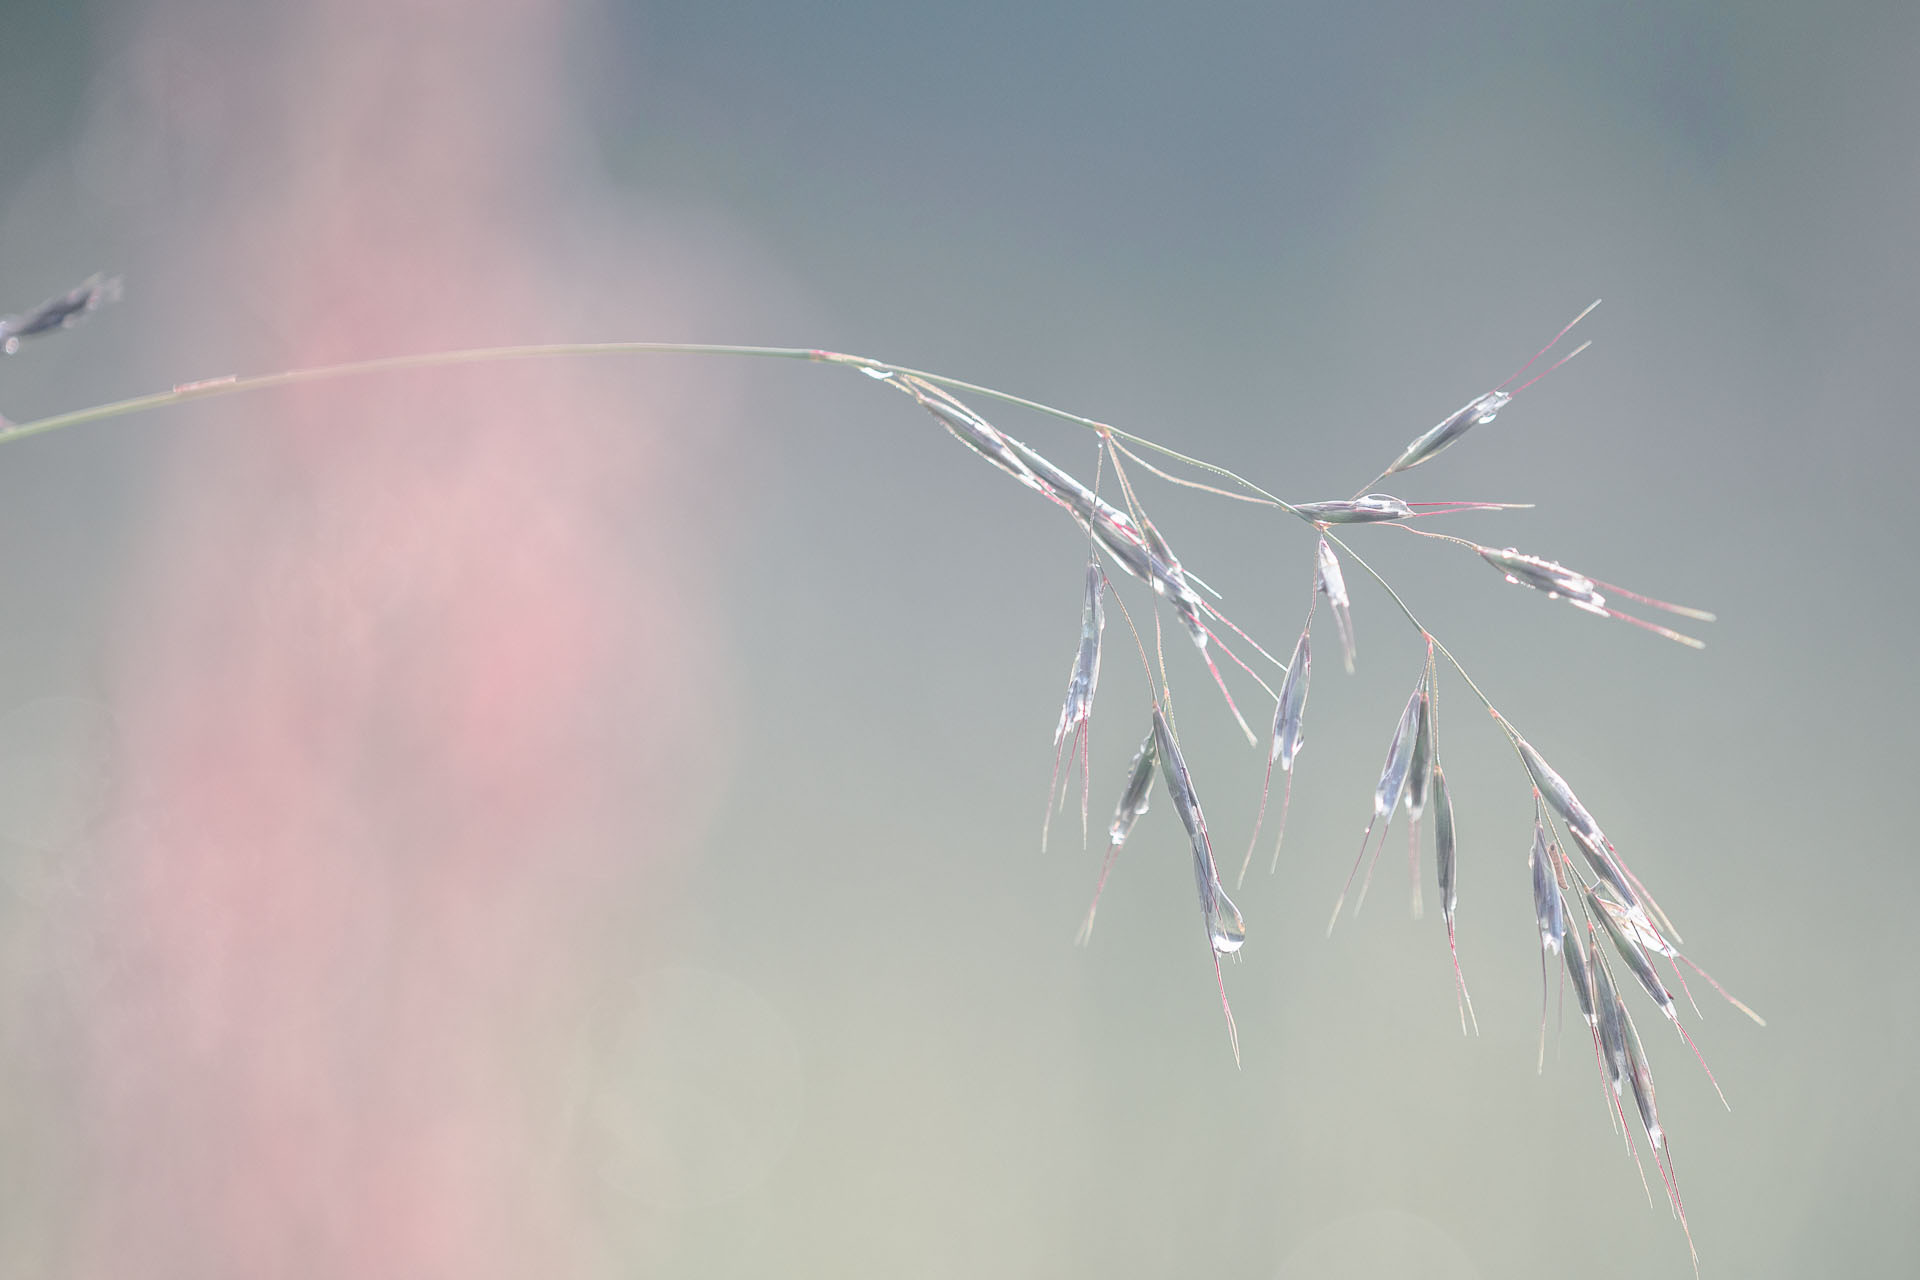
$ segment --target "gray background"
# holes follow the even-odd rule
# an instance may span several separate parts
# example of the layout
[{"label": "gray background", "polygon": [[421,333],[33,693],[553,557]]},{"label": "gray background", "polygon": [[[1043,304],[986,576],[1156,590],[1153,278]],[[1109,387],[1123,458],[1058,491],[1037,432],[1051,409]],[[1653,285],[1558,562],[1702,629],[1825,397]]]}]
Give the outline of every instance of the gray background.
[{"label": "gray background", "polygon": [[[1285,858],[1240,894],[1250,941],[1227,969],[1246,1065],[1228,1055],[1181,835],[1160,794],[1115,873],[1089,950],[1070,945],[1099,863],[1060,821],[1043,856],[1038,831],[1084,551],[1070,525],[882,388],[823,367],[666,359],[438,375],[225,401],[17,443],[0,460],[0,1274],[1357,1275],[1689,1274],[1685,1241],[1611,1135],[1577,1018],[1533,1071],[1539,988],[1524,869],[1530,797],[1494,730],[1443,675],[1446,759],[1464,837],[1460,948],[1483,1034],[1458,1034],[1439,920],[1408,921],[1396,826],[1366,912],[1322,939],[1394,716],[1419,667],[1419,639],[1351,569],[1362,661],[1348,681],[1323,632]],[[1909,937],[1915,431],[1904,382],[1919,273],[1913,5],[668,5],[188,4],[9,4],[0,48],[0,309],[22,309],[101,266],[126,274],[125,302],[0,364],[0,408],[15,420],[224,373],[474,343],[617,339],[817,345],[939,370],[1114,422],[1303,499],[1344,496],[1417,432],[1503,376],[1594,296],[1590,350],[1397,491],[1540,504],[1447,527],[1719,612],[1698,654],[1508,587],[1462,551],[1370,530],[1355,541],[1572,783],[1684,928],[1690,952],[1771,1020],[1761,1031],[1716,1002],[1688,1021],[1734,1106],[1725,1114],[1680,1041],[1642,1013],[1704,1275],[1906,1274],[1919,1242]],[[1313,544],[1296,524],[1134,477],[1157,522],[1243,626],[1283,653],[1299,623]],[[1245,847],[1261,776],[1184,641],[1168,645],[1189,759],[1228,867]],[[1116,612],[1093,729],[1093,810],[1101,820],[1145,721],[1146,685]],[[267,835],[175,795],[255,761],[246,795],[308,797]],[[536,707],[476,723],[415,692],[479,651],[474,687]],[[1065,425],[994,409],[993,420],[1082,472],[1093,449]],[[344,687],[380,712],[304,737]],[[489,659],[483,641],[526,625],[528,649]],[[319,581],[351,606],[300,613]],[[458,754],[499,737],[504,764]]]}]

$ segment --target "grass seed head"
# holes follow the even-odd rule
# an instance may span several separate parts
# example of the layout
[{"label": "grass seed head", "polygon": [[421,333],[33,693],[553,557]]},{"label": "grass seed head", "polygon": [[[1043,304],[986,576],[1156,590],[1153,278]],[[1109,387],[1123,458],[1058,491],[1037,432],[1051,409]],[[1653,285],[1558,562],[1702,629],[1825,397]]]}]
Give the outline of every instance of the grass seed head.
[{"label": "grass seed head", "polygon": [[1153,777],[1156,764],[1156,736],[1150,732],[1140,745],[1130,763],[1128,777],[1109,828],[1109,841],[1116,849],[1126,841],[1138,819],[1148,811]]},{"label": "grass seed head", "polygon": [[1637,909],[1639,901],[1624,870],[1612,854],[1612,847],[1591,815],[1559,774],[1549,766],[1531,744],[1516,734],[1514,740],[1537,789],[1548,805],[1565,820],[1571,833],[1593,871],[1617,894],[1624,905]]},{"label": "grass seed head", "polygon": [[1417,466],[1438,454],[1474,427],[1488,423],[1518,394],[1581,353],[1590,344],[1584,343],[1558,359],[1544,371],[1518,386],[1513,385],[1600,303],[1596,300],[1559,331],[1552,340],[1496,388],[1474,399],[1411,442],[1403,452],[1376,480]]},{"label": "grass seed head", "polygon": [[1061,501],[1082,518],[1101,504],[1101,500],[1079,480],[1021,441],[999,432],[1009,448],[1032,474],[1054,492]]},{"label": "grass seed head", "polygon": [[1566,930],[1563,943],[1563,959],[1581,1014],[1590,1027],[1597,1024],[1593,990],[1593,982],[1584,945],[1578,928]]},{"label": "grass seed head", "polygon": [[1090,714],[1100,671],[1101,641],[1105,620],[1102,592],[1103,581],[1098,565],[1089,563],[1086,573],[1080,639],[1070,674],[1068,690],[1055,738],[1057,748],[1068,733],[1086,722]]},{"label": "grass seed head", "polygon": [[1275,717],[1269,749],[1269,759],[1263,782],[1260,805],[1236,887],[1243,883],[1259,838],[1270,793],[1273,765],[1278,761],[1286,778],[1272,869],[1276,873],[1290,805],[1293,763],[1303,744],[1302,729],[1305,702],[1307,698],[1311,659],[1308,630],[1303,629],[1287,667],[1276,701]]},{"label": "grass seed head", "polygon": [[1224,954],[1239,950],[1246,936],[1241,914],[1225,894],[1219,878],[1202,809],[1195,794],[1188,769],[1163,713],[1156,707],[1154,715],[1155,742],[1162,773],[1175,808],[1189,835],[1193,851],[1196,885],[1211,944],[1216,953]]},{"label": "grass seed head", "polygon": [[1323,537],[1318,542],[1316,589],[1328,597],[1342,644],[1346,671],[1351,675],[1355,667],[1355,651],[1354,632],[1348,592],[1339,563],[1328,541]]},{"label": "grass seed head", "polygon": [[1608,924],[1630,937],[1645,950],[1669,958],[1677,957],[1678,953],[1643,911],[1625,906],[1607,895],[1596,895],[1594,899],[1608,918]]},{"label": "grass seed head", "polygon": [[1451,930],[1457,903],[1457,849],[1453,812],[1442,768],[1436,764],[1433,771],[1432,799],[1434,810],[1436,869],[1442,916]]},{"label": "grass seed head", "polygon": [[1631,1018],[1622,1009],[1621,1014],[1625,1035],[1628,1076],[1640,1115],[1650,1143],[1658,1151],[1665,1149],[1665,1136],[1657,1114],[1652,1076],[1646,1053]]},{"label": "grass seed head", "polygon": [[1304,630],[1298,640],[1278,697],[1273,738],[1270,750],[1270,763],[1277,761],[1283,771],[1291,772],[1295,758],[1303,745],[1303,715],[1308,693],[1311,657],[1308,633]]},{"label": "grass seed head", "polygon": [[1078,944],[1084,946],[1090,939],[1098,904],[1112,866],[1139,818],[1148,811],[1157,755],[1155,730],[1150,729],[1134,755],[1129,767],[1128,776],[1109,827],[1109,842],[1092,902],[1076,938]]},{"label": "grass seed head", "polygon": [[1245,942],[1245,929],[1242,917],[1221,886],[1203,815],[1192,786],[1190,774],[1161,708],[1156,704],[1153,714],[1154,739],[1163,777],[1176,808],[1190,836],[1194,858],[1194,874],[1220,996],[1236,1064],[1240,1062],[1237,1029],[1225,990],[1219,956],[1236,952]]},{"label": "grass seed head", "polygon": [[1598,591],[1594,580],[1541,557],[1519,552],[1513,548],[1497,549],[1475,545],[1475,549],[1485,561],[1503,573],[1509,583],[1526,586],[1546,593],[1550,599],[1565,599],[1575,606],[1603,616],[1607,614],[1606,599]]},{"label": "grass seed head", "polygon": [[1543,826],[1537,819],[1529,859],[1534,907],[1543,951],[1558,954],[1565,932],[1564,908],[1556,879],[1552,869],[1553,852],[1546,840]]},{"label": "grass seed head", "polygon": [[1477,397],[1411,442],[1384,474],[1389,475],[1408,470],[1428,460],[1452,444],[1473,427],[1490,423],[1513,398],[1511,393],[1497,389]]},{"label": "grass seed head", "polygon": [[1594,994],[1604,1064],[1616,1098],[1622,1094],[1628,1067],[1627,1051],[1625,1043],[1625,1011],[1612,982],[1609,967],[1597,953],[1592,956],[1590,970],[1593,978]]},{"label": "grass seed head", "polygon": [[1443,771],[1436,761],[1433,770],[1432,795],[1434,815],[1436,866],[1442,915],[1446,927],[1455,980],[1456,998],[1464,1035],[1470,1020],[1477,1035],[1477,1021],[1459,962],[1455,933],[1455,914],[1457,906],[1457,853],[1454,815]]},{"label": "grass seed head", "polygon": [[1713,621],[1714,614],[1645,596],[1583,575],[1542,557],[1518,552],[1515,548],[1496,549],[1468,543],[1488,563],[1501,572],[1509,583],[1528,586],[1597,616],[1616,619],[1693,648],[1705,648],[1700,640],[1622,611],[1610,605],[1600,588],[1661,610],[1702,621]]},{"label": "grass seed head", "polygon": [[1211,637],[1204,620],[1209,611],[1166,541],[1142,513],[1138,524],[1028,445],[1000,431],[947,392],[919,377],[887,375],[891,382],[913,397],[964,443],[1011,476],[1066,509],[1123,571],[1149,584],[1158,595],[1168,599],[1212,673],[1249,742],[1255,742],[1207,650]]},{"label": "grass seed head", "polygon": [[1374,493],[1354,499],[1295,504],[1294,509],[1297,513],[1326,524],[1348,524],[1390,522],[1410,518],[1415,513],[1406,503],[1390,495]]},{"label": "grass seed head", "polygon": [[[1391,741],[1375,793],[1373,812],[1364,830],[1359,853],[1330,915],[1327,933],[1331,935],[1360,866],[1367,861],[1366,852],[1374,827],[1382,826],[1383,834],[1380,848],[1384,846],[1386,829],[1404,791],[1412,755],[1416,721],[1426,696],[1426,672],[1423,667],[1421,678],[1402,713]],[[1369,892],[1374,863],[1367,863],[1368,869],[1355,905],[1356,915]],[[1373,857],[1377,861],[1379,850],[1377,846]]]},{"label": "grass seed head", "polygon": [[1410,820],[1417,823],[1424,813],[1434,766],[1433,759],[1432,700],[1424,681],[1418,696],[1419,706],[1411,759],[1407,780],[1406,803]]},{"label": "grass seed head", "polygon": [[1629,932],[1617,923],[1613,912],[1606,909],[1604,900],[1596,890],[1588,888],[1587,897],[1593,911],[1607,930],[1615,949],[1636,979],[1670,1020],[1676,1017],[1672,996],[1663,985],[1646,952]]},{"label": "grass seed head", "polygon": [[1694,1247],[1665,1132],[1659,1120],[1655,1099],[1654,1084],[1648,1060],[1634,1024],[1623,1012],[1622,1018],[1625,1028],[1629,1079],[1638,1111],[1672,1208],[1687,1238],[1696,1276],[1699,1272],[1698,1256]]},{"label": "grass seed head", "polygon": [[[1088,818],[1088,741],[1091,712],[1100,671],[1101,641],[1105,620],[1103,601],[1104,578],[1096,561],[1090,560],[1086,569],[1080,639],[1070,671],[1069,682],[1054,739],[1056,754],[1049,787],[1047,813],[1043,826],[1042,851],[1046,850],[1056,790],[1060,790],[1062,750],[1070,740],[1078,757],[1082,783],[1082,821],[1084,845]],[[1067,772],[1071,775],[1071,758]]]}]

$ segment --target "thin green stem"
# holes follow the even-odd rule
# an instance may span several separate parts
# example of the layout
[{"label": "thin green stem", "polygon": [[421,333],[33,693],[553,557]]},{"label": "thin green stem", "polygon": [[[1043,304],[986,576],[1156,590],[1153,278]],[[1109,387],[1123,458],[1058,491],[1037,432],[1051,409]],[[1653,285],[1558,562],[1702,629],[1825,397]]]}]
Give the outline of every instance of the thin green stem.
[{"label": "thin green stem", "polygon": [[387,357],[242,377],[232,375],[176,385],[172,390],[125,399],[0,428],[0,443],[81,425],[207,399],[379,373],[544,358],[644,354],[718,355],[809,360],[822,359],[823,353],[807,349],[691,344],[629,343],[592,343],[507,346]]},{"label": "thin green stem", "polygon": [[1177,451],[1146,438],[1046,404],[967,381],[865,357],[816,349],[710,344],[611,342],[607,343],[543,344],[479,348],[377,358],[245,377],[231,375],[177,385],[168,390],[0,427],[0,443],[195,401],[379,373],[521,360],[572,357],[675,354],[814,361],[920,378],[937,385],[1020,407],[1149,449],[1165,457],[1227,479],[1288,512],[1298,515],[1292,506],[1234,472]]},{"label": "thin green stem", "polygon": [[[0,427],[0,443],[197,401],[381,373],[536,359],[648,355],[684,355],[799,360],[842,365],[883,374],[923,379],[930,383],[1036,412],[1092,431],[1111,444],[1120,440],[1231,482],[1246,491],[1251,500],[1265,503],[1314,525],[1315,521],[1281,498],[1230,469],[1191,456],[1119,428],[1030,399],[960,379],[860,356],[814,349],[734,345],[637,342],[502,346],[385,357],[244,377],[228,376],[181,384],[168,391],[139,396]],[[1386,590],[1405,617],[1426,637],[1433,638],[1389,582],[1330,529],[1322,531]],[[1484,705],[1498,717],[1498,711],[1447,647],[1435,638],[1433,642]],[[1513,729],[1500,717],[1501,723],[1511,737]],[[1184,483],[1153,468],[1162,477]]]},{"label": "thin green stem", "polygon": [[1387,580],[1341,538],[1330,530],[1323,530],[1323,535],[1342,550],[1384,589],[1413,626],[1421,632],[1450,663],[1475,695],[1497,719],[1510,737],[1515,736],[1515,732],[1460,662],[1440,640],[1427,630],[1396,590]]}]

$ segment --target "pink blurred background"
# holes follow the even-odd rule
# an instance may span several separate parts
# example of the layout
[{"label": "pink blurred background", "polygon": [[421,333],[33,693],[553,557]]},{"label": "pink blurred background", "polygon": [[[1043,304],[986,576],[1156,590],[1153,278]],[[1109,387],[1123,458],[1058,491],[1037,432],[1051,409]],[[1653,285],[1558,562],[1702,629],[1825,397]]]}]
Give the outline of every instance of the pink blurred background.
[{"label": "pink blurred background", "polygon": [[[1446,767],[1462,837],[1460,952],[1483,1035],[1460,1036],[1444,930],[1382,891],[1329,941],[1323,928],[1424,645],[1353,573],[1360,673],[1321,664],[1281,869],[1238,892],[1250,939],[1227,970],[1245,1068],[1228,1053],[1179,823],[1158,804],[1113,872],[1092,947],[1073,948],[1101,853],[1038,829],[1080,599],[1085,538],[882,385],[820,365],[668,359],[473,365],[206,402],[0,446],[0,1276],[994,1276],[1687,1274],[1684,1242],[1612,1135],[1576,1025],[1535,1073],[1540,976],[1525,869],[1532,801],[1501,738],[1450,683]],[[1421,430],[1504,376],[1592,297],[1591,349],[1427,468],[1400,495],[1538,502],[1449,527],[1721,613],[1700,655],[1510,588],[1467,553],[1369,530],[1365,552],[1570,781],[1686,929],[1689,951],[1772,1020],[1763,1032],[1713,1007],[1691,1028],[1737,1109],[1727,1115],[1677,1037],[1648,1038],[1705,1275],[1903,1274],[1920,1243],[1907,941],[1920,870],[1882,814],[1911,771],[1914,508],[1899,479],[1920,464],[1904,355],[1920,290],[1920,169],[1910,163],[1920,11],[1907,3],[1310,6],[613,0],[17,0],[0,15],[0,310],[24,308],[99,269],[126,275],[121,302],[0,362],[0,409],[15,421],[212,376],[471,344],[629,339],[831,347],[932,369],[1086,413],[1237,469],[1292,499],[1343,497]],[[1312,554],[1305,530],[1137,475],[1156,524],[1267,648],[1291,644]],[[1240,853],[1262,777],[1190,650],[1168,653],[1185,749],[1217,841]],[[1114,614],[1091,745],[1096,823],[1145,724],[1147,693]],[[995,407],[992,420],[1083,474],[1093,449],[1064,424]]]},{"label": "pink blurred background", "polygon": [[[677,371],[656,369],[647,390],[578,362],[383,379],[229,406],[171,437],[115,632],[121,764],[113,839],[101,852],[114,892],[85,904],[111,970],[78,1067],[89,1190],[80,1202],[73,1275],[464,1277],[582,1274],[592,1260],[572,1183],[570,1043],[591,1017],[606,950],[647,956],[647,940],[611,936],[616,913],[668,893],[712,790],[714,718],[725,719],[698,569],[669,539],[672,475],[722,458],[710,411],[695,442],[670,429]],[[328,2],[263,8],[175,5],[145,15],[126,46],[144,134],[124,144],[202,170],[207,184],[171,243],[207,293],[241,299],[282,366],[564,335],[618,294],[623,324],[689,320],[693,266],[638,275],[563,149],[565,14],[542,0]],[[546,201],[572,201],[580,242],[552,251]]]}]

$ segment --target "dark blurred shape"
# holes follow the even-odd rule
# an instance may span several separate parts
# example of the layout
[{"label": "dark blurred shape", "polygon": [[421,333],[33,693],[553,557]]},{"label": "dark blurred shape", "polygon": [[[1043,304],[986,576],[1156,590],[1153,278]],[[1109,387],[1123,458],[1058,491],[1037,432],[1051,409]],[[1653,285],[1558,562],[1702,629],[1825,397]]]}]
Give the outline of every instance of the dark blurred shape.
[{"label": "dark blurred shape", "polygon": [[75,327],[89,313],[105,303],[117,300],[121,292],[121,278],[95,273],[73,289],[48,299],[25,314],[0,317],[0,352],[11,355],[18,351],[21,340]]}]

